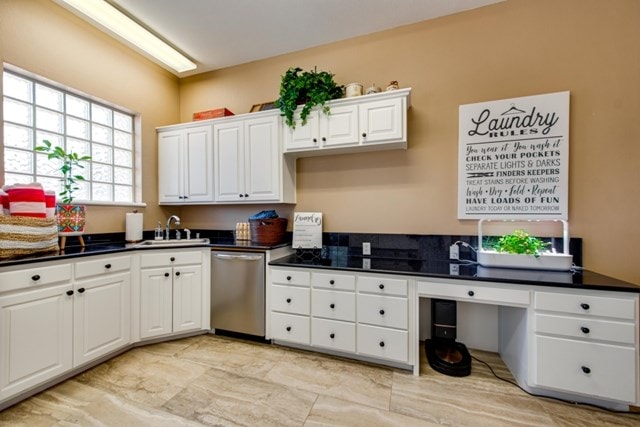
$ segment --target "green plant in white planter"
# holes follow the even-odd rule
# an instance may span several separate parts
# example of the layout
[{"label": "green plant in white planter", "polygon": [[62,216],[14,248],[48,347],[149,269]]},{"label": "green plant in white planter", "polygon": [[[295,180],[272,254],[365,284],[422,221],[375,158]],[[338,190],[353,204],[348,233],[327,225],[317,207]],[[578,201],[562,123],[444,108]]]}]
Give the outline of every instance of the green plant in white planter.
[{"label": "green plant in white planter", "polygon": [[84,232],[86,213],[85,205],[76,205],[72,203],[74,199],[74,191],[79,190],[78,182],[85,181],[84,175],[78,174],[77,169],[85,168],[80,162],[91,160],[91,156],[80,156],[78,153],[65,151],[61,146],[53,146],[51,142],[47,140],[43,140],[43,145],[34,147],[36,151],[47,153],[49,160],[55,159],[60,161],[59,170],[62,176],[62,191],[57,195],[61,196],[62,203],[57,204],[56,209],[56,215],[58,222],[58,227],[59,233],[80,233]]},{"label": "green plant in white planter", "polygon": [[489,246],[500,253],[521,254],[529,254],[535,257],[539,257],[544,250],[550,246],[550,242],[545,242],[538,238],[531,236],[523,230],[516,230],[512,233],[503,235],[494,243]]}]

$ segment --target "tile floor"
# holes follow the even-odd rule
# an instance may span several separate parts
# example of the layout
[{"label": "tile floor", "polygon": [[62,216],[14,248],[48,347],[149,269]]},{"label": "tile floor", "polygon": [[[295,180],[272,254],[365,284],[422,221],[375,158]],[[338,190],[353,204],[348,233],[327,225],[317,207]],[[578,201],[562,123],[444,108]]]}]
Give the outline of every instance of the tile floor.
[{"label": "tile floor", "polygon": [[[432,425],[473,426],[640,426],[640,416],[621,415],[529,396],[513,386],[495,378],[485,366],[474,360],[472,375],[462,378],[444,376],[432,370],[422,355],[421,376],[415,377],[409,372],[308,352],[212,335],[203,335],[136,348],[12,407],[0,413],[0,426],[181,426],[202,425],[225,426],[424,426]],[[512,378],[499,356],[493,353],[474,351],[474,355],[488,362],[500,376]]]}]

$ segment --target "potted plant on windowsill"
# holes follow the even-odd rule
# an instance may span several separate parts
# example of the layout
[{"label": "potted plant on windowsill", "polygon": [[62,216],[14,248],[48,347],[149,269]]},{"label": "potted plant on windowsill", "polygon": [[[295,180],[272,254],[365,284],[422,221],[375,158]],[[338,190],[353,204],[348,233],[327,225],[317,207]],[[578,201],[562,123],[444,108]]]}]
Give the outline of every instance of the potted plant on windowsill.
[{"label": "potted plant on windowsill", "polygon": [[51,142],[47,140],[43,140],[43,145],[35,147],[36,151],[47,153],[49,160],[57,159],[60,163],[58,169],[62,176],[62,191],[58,194],[61,198],[62,203],[56,203],[56,216],[58,224],[58,233],[64,236],[69,235],[80,235],[84,232],[86,221],[86,207],[82,205],[73,204],[74,196],[74,191],[79,190],[78,182],[85,181],[85,177],[77,173],[77,168],[85,168],[81,163],[82,162],[91,160],[91,156],[80,156],[78,153],[65,151],[61,146],[53,146]]},{"label": "potted plant on windowsill", "polygon": [[298,67],[287,69],[285,74],[281,77],[280,96],[276,101],[277,106],[285,117],[286,123],[290,128],[295,128],[296,124],[294,118],[295,112],[299,105],[303,105],[300,115],[301,124],[305,126],[307,118],[313,107],[320,106],[325,114],[329,114],[330,109],[326,102],[333,99],[341,98],[343,95],[343,86],[337,84],[333,79],[334,75],[325,71],[317,71],[316,69],[309,71],[304,71]]}]

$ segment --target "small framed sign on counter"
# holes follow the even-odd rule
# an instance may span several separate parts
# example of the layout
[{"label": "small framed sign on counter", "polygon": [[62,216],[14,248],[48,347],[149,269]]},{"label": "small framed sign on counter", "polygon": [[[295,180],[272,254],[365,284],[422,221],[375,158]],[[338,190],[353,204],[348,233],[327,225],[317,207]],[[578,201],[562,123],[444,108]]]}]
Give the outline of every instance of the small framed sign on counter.
[{"label": "small framed sign on counter", "polygon": [[312,249],[316,248],[320,249],[322,246],[322,212],[294,212],[292,247],[295,249]]}]

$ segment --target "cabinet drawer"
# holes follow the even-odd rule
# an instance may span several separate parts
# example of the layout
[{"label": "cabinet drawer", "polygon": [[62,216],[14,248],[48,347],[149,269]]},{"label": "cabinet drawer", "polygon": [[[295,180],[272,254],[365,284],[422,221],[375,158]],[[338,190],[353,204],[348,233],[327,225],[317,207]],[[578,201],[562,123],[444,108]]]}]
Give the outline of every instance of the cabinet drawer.
[{"label": "cabinet drawer", "polygon": [[621,297],[609,297],[590,295],[569,294],[546,292],[536,292],[534,298],[536,310],[555,311],[565,313],[607,317],[630,320],[635,320],[636,314],[636,297],[625,298]]},{"label": "cabinet drawer", "polygon": [[293,315],[281,313],[277,313],[271,312],[271,339],[282,340],[309,345],[310,343],[310,318],[306,316]]},{"label": "cabinet drawer", "polygon": [[530,304],[530,291],[527,289],[512,289],[496,287],[466,284],[453,284],[429,282],[418,282],[418,290],[419,294],[427,294],[433,297],[439,297],[467,301],[483,303],[524,306]]},{"label": "cabinet drawer", "polygon": [[574,338],[589,340],[609,341],[623,344],[636,345],[635,324],[629,323],[563,316],[558,316],[543,314],[536,314],[535,319],[535,330],[537,333],[558,335]]},{"label": "cabinet drawer", "polygon": [[636,369],[636,352],[633,348],[591,343],[557,338],[536,336],[536,368],[534,381],[536,385],[553,389],[632,403],[636,403],[636,382],[638,373]]},{"label": "cabinet drawer", "polygon": [[4,272],[0,273],[0,292],[52,284],[64,282],[69,282],[71,279],[71,264],[66,264],[43,266],[36,264],[31,264],[18,270]]},{"label": "cabinet drawer", "polygon": [[291,286],[271,285],[271,310],[284,312],[288,313],[308,315],[310,314],[310,290],[311,289]]},{"label": "cabinet drawer", "polygon": [[391,297],[375,295],[359,294],[357,304],[358,322],[387,327],[397,328],[406,330],[408,327],[408,303],[406,298]]},{"label": "cabinet drawer", "polygon": [[271,269],[271,281],[274,283],[284,284],[288,285],[309,286],[310,284],[310,275],[308,272],[297,270],[287,270]]},{"label": "cabinet drawer", "polygon": [[408,332],[404,331],[384,328],[359,324],[357,326],[357,351],[359,354],[408,363]]},{"label": "cabinet drawer", "polygon": [[311,277],[311,282],[314,288],[320,288],[344,290],[348,290],[355,291],[355,276],[351,275],[337,274],[313,273]]},{"label": "cabinet drawer", "polygon": [[376,293],[383,295],[387,295],[408,296],[408,285],[406,279],[394,279],[388,278],[368,277],[358,276],[358,292]]},{"label": "cabinet drawer", "polygon": [[202,264],[202,253],[198,251],[155,251],[152,253],[145,253],[141,255],[141,268],[174,266],[179,265],[198,264]]},{"label": "cabinet drawer", "polygon": [[354,323],[314,318],[311,319],[312,345],[343,351],[351,352],[355,352],[356,346],[356,328]]},{"label": "cabinet drawer", "polygon": [[99,275],[130,270],[131,262],[131,257],[127,255],[127,256],[104,258],[96,259],[85,261],[77,262],[75,266],[75,278],[77,279]]},{"label": "cabinet drawer", "polygon": [[311,312],[313,316],[331,319],[349,321],[355,321],[355,293],[351,292],[345,292],[313,289],[312,294],[312,305]]}]

